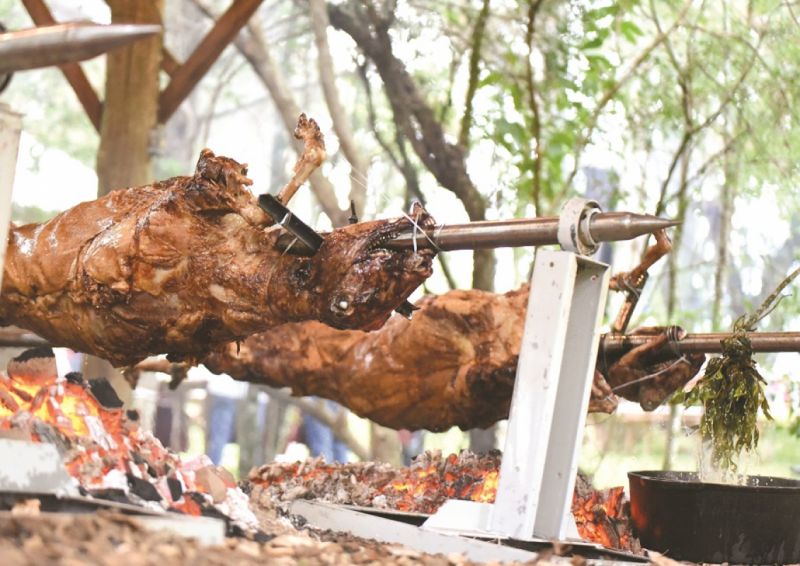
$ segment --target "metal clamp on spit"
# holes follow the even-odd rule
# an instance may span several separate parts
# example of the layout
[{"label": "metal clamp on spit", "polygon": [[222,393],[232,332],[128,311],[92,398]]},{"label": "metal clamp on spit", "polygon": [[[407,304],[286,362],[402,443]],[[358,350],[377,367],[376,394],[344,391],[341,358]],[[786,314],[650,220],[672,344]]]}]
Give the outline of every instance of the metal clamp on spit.
[{"label": "metal clamp on spit", "polygon": [[564,206],[559,217],[557,235],[560,246],[566,251],[571,251],[580,255],[589,256],[593,255],[599,247],[599,242],[594,239],[589,228],[591,219],[596,214],[602,211],[600,205],[595,201],[575,197],[569,200]]}]

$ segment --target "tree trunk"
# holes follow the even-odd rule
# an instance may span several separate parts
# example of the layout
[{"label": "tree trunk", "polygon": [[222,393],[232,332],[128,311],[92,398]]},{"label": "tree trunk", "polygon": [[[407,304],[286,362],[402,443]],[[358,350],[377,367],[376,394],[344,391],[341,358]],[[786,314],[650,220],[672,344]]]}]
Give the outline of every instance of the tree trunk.
[{"label": "tree trunk", "polygon": [[265,425],[264,452],[264,462],[269,462],[274,461],[276,457],[284,448],[287,409],[290,405],[286,400],[270,395],[268,405]]},{"label": "tree trunk", "polygon": [[[162,35],[157,35],[112,51],[106,56],[106,83],[96,168],[98,179],[98,196],[102,196],[115,189],[146,184],[152,180],[151,154],[150,150],[152,134],[157,121]],[[151,4],[129,0],[108,0],[113,23],[161,24],[159,15],[163,7],[163,0],[157,0]],[[88,355],[84,365],[84,374],[87,380],[102,376],[108,378],[127,405],[131,400],[131,393],[122,375],[103,359]]]},{"label": "tree trunk", "polygon": [[469,448],[473,453],[480,454],[485,454],[496,448],[496,425],[493,425],[486,429],[473,429],[469,431]]},{"label": "tree trunk", "polygon": [[[152,178],[150,146],[158,109],[159,75],[161,60],[162,37],[158,35],[110,52],[107,56],[106,87],[101,129],[101,139],[97,157],[98,197],[114,189],[147,184]],[[160,16],[163,0],[155,1],[156,9],[149,3],[126,0],[109,0],[113,23],[161,24]]]},{"label": "tree trunk", "polygon": [[370,426],[370,444],[371,460],[390,463],[395,466],[402,466],[402,445],[397,431],[386,427],[381,426],[373,422]]}]

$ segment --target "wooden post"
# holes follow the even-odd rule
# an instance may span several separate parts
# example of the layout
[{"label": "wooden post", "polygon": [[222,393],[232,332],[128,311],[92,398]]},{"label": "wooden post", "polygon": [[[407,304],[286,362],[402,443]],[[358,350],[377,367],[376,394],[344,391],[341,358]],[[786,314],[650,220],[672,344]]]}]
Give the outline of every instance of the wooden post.
[{"label": "wooden post", "polygon": [[[101,139],[97,157],[98,197],[118,188],[145,184],[152,181],[151,162],[151,143],[153,131],[157,123],[159,91],[159,75],[162,53],[162,36],[155,36],[137,42],[132,45],[110,52],[107,56],[106,87],[104,107],[101,126]],[[164,0],[152,2],[139,2],[135,0],[109,0],[113,23],[161,24],[160,16]]]},{"label": "wooden post", "polygon": [[[98,196],[102,196],[115,189],[146,184],[152,181],[151,160],[151,141],[156,122],[159,92],[159,77],[162,53],[162,37],[158,35],[111,52],[107,56],[105,97],[100,132],[101,138],[97,158]],[[152,2],[139,2],[135,0],[109,0],[113,23],[160,24],[163,0]],[[132,401],[130,387],[120,374],[107,361],[87,355],[83,367],[86,378],[107,377],[127,407]]]}]

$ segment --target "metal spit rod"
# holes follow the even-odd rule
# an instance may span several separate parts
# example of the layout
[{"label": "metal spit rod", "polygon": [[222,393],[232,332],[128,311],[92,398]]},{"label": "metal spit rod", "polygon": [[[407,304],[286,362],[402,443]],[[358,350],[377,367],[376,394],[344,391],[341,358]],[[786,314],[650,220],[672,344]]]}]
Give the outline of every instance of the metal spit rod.
[{"label": "metal spit rod", "polygon": [[[800,352],[800,332],[754,332],[748,334],[754,353]],[[729,333],[697,333],[686,335],[682,340],[673,342],[672,346],[679,353],[721,353],[721,341],[733,335]],[[657,336],[645,335],[621,335],[605,334],[600,337],[600,351],[609,354],[619,354],[658,338]],[[51,346],[49,342],[29,332],[5,330],[0,332],[0,347],[28,347]]]},{"label": "metal spit rod", "polygon": [[[747,334],[754,352],[761,353],[788,352],[800,352],[800,332],[755,332]],[[671,343],[670,347],[675,349],[676,353],[722,353],[721,342],[725,339],[731,337],[733,333],[699,333],[697,334],[688,334],[682,339]],[[658,337],[647,335],[617,335],[608,334],[601,336],[600,351],[609,354],[616,354],[624,352],[653,340]]]},{"label": "metal spit rod", "polygon": [[49,26],[44,26],[0,34],[0,74],[85,60],[134,41],[161,32],[161,25],[115,24],[102,25],[89,22],[74,22]]},{"label": "metal spit rod", "polygon": [[[539,217],[492,221],[478,221],[465,224],[441,225],[429,229],[404,232],[384,244],[387,249],[399,250],[434,247],[441,251],[511,247],[554,245],[559,243],[558,235],[559,217]],[[628,240],[679,224],[679,221],[643,214],[627,212],[600,212],[583,219],[590,238],[597,242]],[[277,246],[284,251],[297,239],[290,234],[285,234],[278,241]],[[295,242],[290,252],[310,256],[312,252],[300,242]]]},{"label": "metal spit rod", "polygon": [[[550,245],[558,243],[558,233],[559,217],[540,217],[536,218],[472,222],[467,224],[437,226],[422,233],[407,232],[386,243],[385,247],[398,250],[414,248],[415,240],[418,248],[435,247],[443,251],[490,248]],[[679,221],[642,214],[626,212],[602,212],[593,215],[586,220],[591,238],[598,242],[628,240],[679,224]]]}]

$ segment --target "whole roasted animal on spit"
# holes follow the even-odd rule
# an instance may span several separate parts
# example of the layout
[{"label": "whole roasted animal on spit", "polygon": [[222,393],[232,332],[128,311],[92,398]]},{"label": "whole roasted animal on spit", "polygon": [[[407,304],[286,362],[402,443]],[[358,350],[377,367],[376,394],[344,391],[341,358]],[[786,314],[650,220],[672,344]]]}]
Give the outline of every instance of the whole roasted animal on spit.
[{"label": "whole roasted animal on spit", "polygon": [[[278,387],[290,387],[294,395],[315,395],[335,400],[356,413],[387,427],[439,431],[455,426],[465,429],[488,426],[508,416],[530,287],[526,286],[503,295],[477,290],[459,290],[422,299],[411,321],[395,316],[379,330],[371,332],[337,330],[316,322],[285,324],[249,338],[239,345],[230,344],[201,360],[212,372],[229,374],[236,379]],[[615,393],[640,403],[645,410],[652,410],[696,375],[705,358],[704,354],[675,355],[671,349],[666,329],[640,329],[659,337],[624,354],[598,358],[589,411],[613,412],[618,404]]]},{"label": "whole roasted animal on spit", "polygon": [[[431,273],[433,250],[392,251],[380,247],[388,236],[416,224],[427,227],[434,222],[419,205],[407,219],[364,222],[337,229],[325,235],[320,251],[310,258],[281,253],[274,244],[281,230],[259,207],[256,198],[248,189],[247,166],[204,149],[192,176],[177,177],[144,186],[115,191],[94,201],[82,203],[41,224],[13,227],[10,233],[0,303],[0,321],[31,330],[54,344],[103,357],[116,366],[131,364],[153,354],[171,354],[173,359],[193,359],[224,343],[237,340],[286,322],[316,320],[338,328],[376,329]],[[301,116],[301,125],[312,129],[311,142],[322,143],[317,125]]]}]

